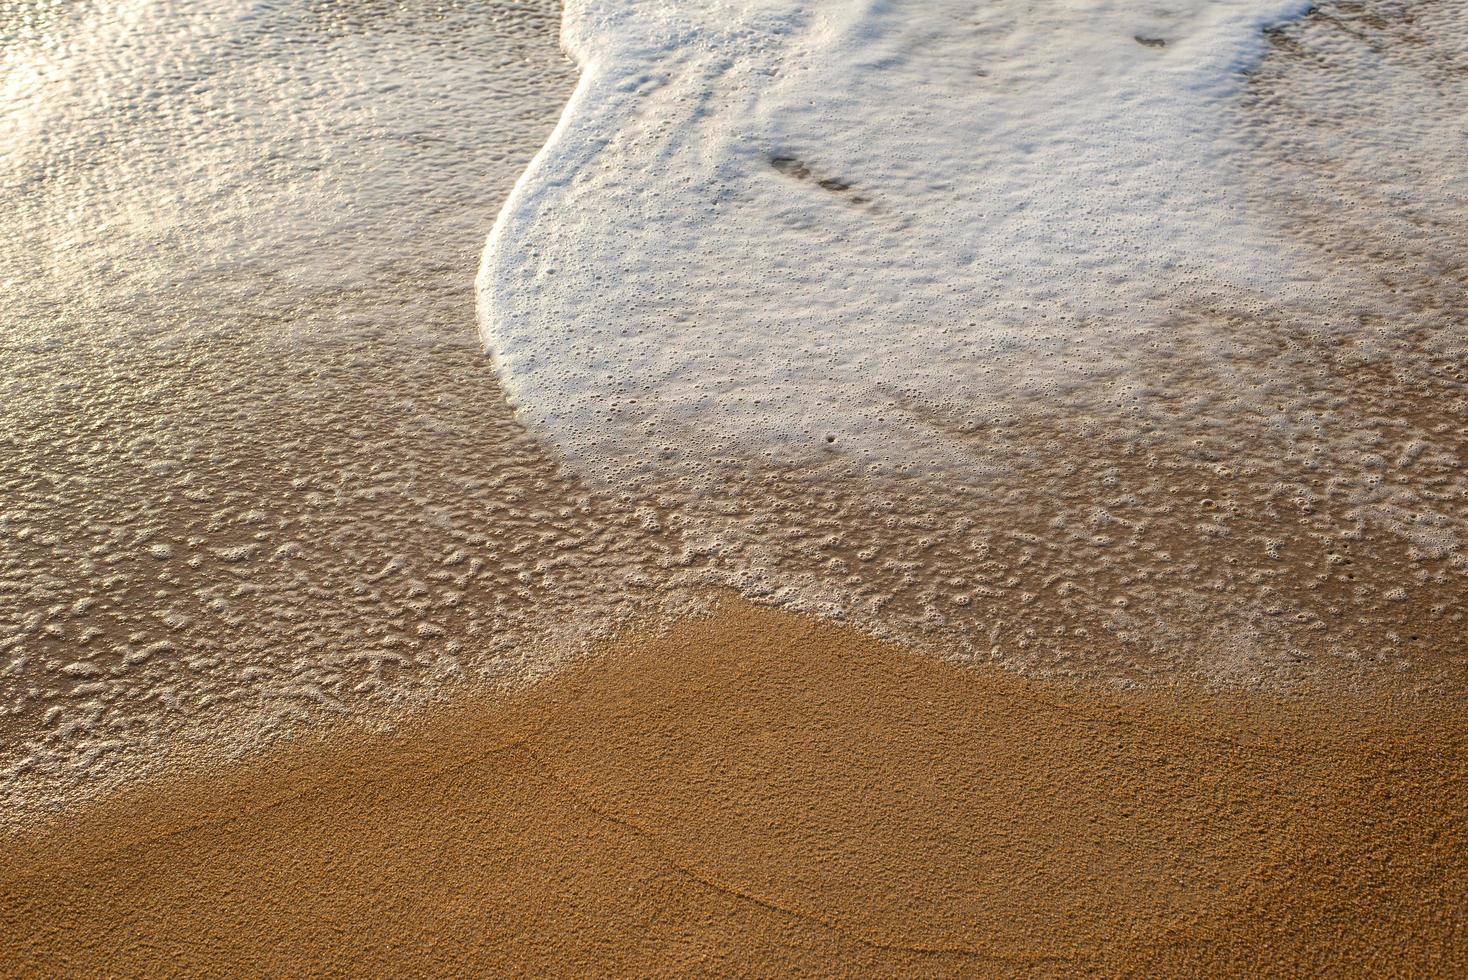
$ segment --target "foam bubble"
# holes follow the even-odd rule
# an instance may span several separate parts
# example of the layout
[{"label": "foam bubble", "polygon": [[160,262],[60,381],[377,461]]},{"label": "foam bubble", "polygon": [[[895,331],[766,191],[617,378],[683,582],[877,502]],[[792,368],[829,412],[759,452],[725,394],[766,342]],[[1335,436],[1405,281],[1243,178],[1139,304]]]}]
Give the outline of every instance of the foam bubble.
[{"label": "foam bubble", "polygon": [[1181,314],[1272,315],[1319,320],[1358,283],[1334,264],[1321,261],[1250,202],[1237,171],[1240,146],[1230,115],[1268,26],[1307,9],[1299,0],[1179,0],[1145,8],[1121,2],[773,2],[677,4],[579,0],[567,4],[562,38],[583,76],[554,136],[521,180],[489,238],[479,279],[480,329],[521,416],[591,475],[614,478],[630,469],[696,470],[713,460],[804,462],[835,453],[870,471],[917,472],[978,467],[949,433],[989,423],[1006,401],[1138,385],[1136,348],[1164,349],[1197,339],[1173,327]]}]

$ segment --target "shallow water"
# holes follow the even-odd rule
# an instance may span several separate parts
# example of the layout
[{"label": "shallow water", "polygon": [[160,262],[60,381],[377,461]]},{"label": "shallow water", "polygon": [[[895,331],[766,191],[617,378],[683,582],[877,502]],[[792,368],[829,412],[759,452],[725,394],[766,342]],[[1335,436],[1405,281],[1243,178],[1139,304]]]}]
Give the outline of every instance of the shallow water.
[{"label": "shallow water", "polygon": [[450,679],[523,657],[529,611],[593,598],[569,580],[596,576],[589,554],[573,569],[542,552],[542,537],[579,544],[609,533],[574,510],[580,499],[511,419],[474,335],[472,278],[480,246],[501,199],[551,127],[575,77],[554,43],[559,12],[553,3],[215,4],[3,4],[6,152],[0,172],[7,217],[0,251],[3,481],[0,623],[5,770],[16,793],[27,783],[103,779],[138,766],[161,735],[194,725],[232,749],[293,719],[396,698]]},{"label": "shallow water", "polygon": [[905,638],[936,633],[949,648],[1033,669],[1134,678],[1184,671],[1239,682],[1350,672],[1363,660],[1403,672],[1461,662],[1468,485],[1462,476],[1465,312],[1464,14],[1457,4],[1174,3],[1145,9],[1126,4],[827,3],[641,4],[579,0],[569,4],[564,35],[583,77],[553,137],[517,186],[489,239],[479,281],[480,325],[519,416],[593,485],[647,492],[698,527],[740,589],[852,617]]},{"label": "shallow water", "polygon": [[[697,479],[655,466],[630,483],[563,462],[567,448],[515,417],[476,335],[473,280],[483,242],[506,195],[550,132],[578,77],[554,43],[560,12],[548,3],[48,4],[0,2],[4,46],[0,351],[0,708],[0,765],[13,815],[141,772],[164,742],[186,734],[227,753],[324,714],[368,714],[476,677],[518,682],[544,674],[585,633],[651,610],[684,608],[711,585],[839,618],[952,655],[1085,680],[1285,685],[1382,680],[1438,695],[1462,693],[1465,505],[1461,168],[1444,128],[1468,104],[1454,46],[1466,30],[1452,4],[1335,6],[1267,35],[1267,53],[1234,95],[1235,137],[1268,163],[1237,191],[1295,246],[1377,279],[1404,317],[1363,319],[1347,331],[1188,307],[1167,322],[1172,343],[1126,351],[1131,382],[968,416],[909,391],[899,407],[964,455],[964,476],[854,475],[839,447],[773,465],[730,451]],[[760,175],[816,213],[860,185],[801,146]],[[1343,98],[1362,79],[1380,99]],[[1391,105],[1428,91],[1410,116]]]}]

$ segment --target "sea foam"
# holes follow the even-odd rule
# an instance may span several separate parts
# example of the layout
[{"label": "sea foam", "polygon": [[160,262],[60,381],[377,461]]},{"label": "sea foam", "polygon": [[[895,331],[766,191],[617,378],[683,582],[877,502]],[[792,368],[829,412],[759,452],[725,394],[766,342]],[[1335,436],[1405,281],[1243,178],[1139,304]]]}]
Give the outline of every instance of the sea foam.
[{"label": "sea foam", "polygon": [[1096,388],[1136,370],[1135,350],[1175,344],[1168,323],[1184,312],[1323,320],[1352,282],[1289,237],[1240,190],[1238,129],[1229,115],[1269,26],[1305,11],[1302,0],[1175,0],[1162,4],[841,0],[666,3],[652,0],[569,0],[562,39],[583,75],[553,137],[520,181],[489,237],[478,282],[481,330],[510,398],[526,421],[590,474],[612,476],[643,464],[686,469],[716,459],[791,462],[837,453],[870,470],[926,471],[964,465],[962,448],[945,434],[990,416],[1003,402]]}]

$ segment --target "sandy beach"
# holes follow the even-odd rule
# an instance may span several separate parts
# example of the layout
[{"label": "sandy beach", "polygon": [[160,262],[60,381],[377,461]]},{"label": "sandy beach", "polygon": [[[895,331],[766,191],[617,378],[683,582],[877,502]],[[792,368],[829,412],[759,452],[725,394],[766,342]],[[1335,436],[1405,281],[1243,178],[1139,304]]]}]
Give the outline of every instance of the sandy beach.
[{"label": "sandy beach", "polygon": [[619,641],[589,661],[513,698],[477,697],[417,714],[386,735],[346,730],[297,740],[233,768],[136,787],[9,853],[0,875],[5,971],[105,974],[606,974],[1161,975],[1318,973],[1419,976],[1461,973],[1468,823],[1462,820],[1465,728],[1462,707],[1376,698],[1225,696],[1199,690],[1101,691],[946,665],[826,624],[729,600],[710,616]]},{"label": "sandy beach", "polygon": [[514,1],[0,3],[0,520],[0,976],[869,976],[1461,976],[1468,972],[1468,191],[1460,136],[1468,105],[1461,4],[1181,0],[1171,6],[903,3]]}]

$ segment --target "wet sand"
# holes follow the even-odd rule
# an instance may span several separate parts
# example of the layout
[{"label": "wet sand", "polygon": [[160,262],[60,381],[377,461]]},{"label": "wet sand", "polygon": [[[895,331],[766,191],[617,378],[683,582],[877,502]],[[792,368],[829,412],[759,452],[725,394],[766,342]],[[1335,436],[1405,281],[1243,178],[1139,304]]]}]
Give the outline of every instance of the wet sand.
[{"label": "wet sand", "polygon": [[388,734],[351,728],[298,738],[244,763],[136,786],[6,851],[0,876],[0,972],[119,974],[433,974],[876,973],[885,975],[1282,972],[1461,975],[1467,969],[1468,821],[1465,817],[1463,705],[1375,694],[1289,697],[1188,688],[1117,690],[1029,679],[1010,672],[945,665],[825,623],[729,601],[710,617],[627,637],[591,659],[513,697],[479,693],[410,717]]}]

